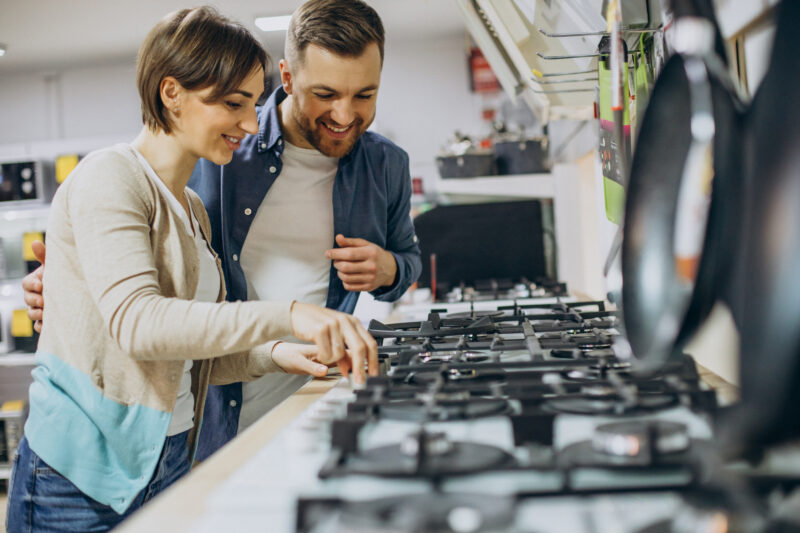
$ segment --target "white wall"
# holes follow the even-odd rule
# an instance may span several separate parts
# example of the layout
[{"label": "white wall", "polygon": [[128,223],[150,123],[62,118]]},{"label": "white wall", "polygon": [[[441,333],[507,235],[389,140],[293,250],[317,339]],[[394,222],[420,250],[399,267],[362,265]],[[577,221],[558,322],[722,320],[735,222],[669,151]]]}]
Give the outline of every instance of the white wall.
[{"label": "white wall", "polygon": [[410,153],[412,176],[422,176],[427,190],[431,190],[437,174],[435,158],[440,148],[451,137],[455,130],[468,134],[488,133],[481,118],[482,96],[469,92],[469,79],[464,35],[456,35],[451,37],[428,40],[388,42],[385,51],[385,60],[376,119],[373,129],[386,136]]},{"label": "white wall", "polygon": [[124,62],[71,69],[55,72],[23,74],[0,80],[0,150],[0,156],[33,155],[48,155],[30,153],[43,144],[58,149],[63,141],[65,152],[73,148],[75,140],[88,139],[85,150],[104,145],[103,138],[113,143],[122,138],[132,138],[138,131],[141,123],[138,96],[135,84],[135,72],[134,59]]},{"label": "white wall", "polygon": [[[135,66],[132,58],[127,61],[46,73],[24,74],[0,80],[0,158],[20,157],[51,157],[63,152],[92,150],[107,144],[132,139],[141,127],[139,103],[135,82]],[[456,35],[433,40],[388,42],[376,119],[373,129],[387,136],[409,152],[414,176],[435,173],[435,153],[455,129],[477,134],[485,126],[480,119],[481,97],[469,92],[464,35]]]}]

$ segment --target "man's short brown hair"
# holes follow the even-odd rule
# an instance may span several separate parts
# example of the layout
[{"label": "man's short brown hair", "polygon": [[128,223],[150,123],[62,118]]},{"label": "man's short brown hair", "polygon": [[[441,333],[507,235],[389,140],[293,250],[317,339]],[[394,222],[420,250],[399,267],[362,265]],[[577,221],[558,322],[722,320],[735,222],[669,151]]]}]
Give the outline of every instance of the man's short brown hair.
[{"label": "man's short brown hair", "polygon": [[382,63],[384,55],[384,29],[380,18],[374,9],[361,0],[309,0],[293,13],[287,33],[285,48],[285,57],[291,65],[302,66],[305,50],[311,43],[340,56],[359,57],[370,43],[378,44]]},{"label": "man's short brown hair", "polygon": [[160,83],[167,76],[173,76],[186,90],[199,90],[214,86],[214,90],[207,101],[214,101],[234,91],[258,65],[267,70],[268,54],[247,29],[221,15],[212,7],[204,6],[196,8],[179,10],[166,16],[150,31],[140,48],[137,61],[137,83],[140,96],[143,122],[152,131],[162,130],[169,134],[173,126],[160,97]]}]

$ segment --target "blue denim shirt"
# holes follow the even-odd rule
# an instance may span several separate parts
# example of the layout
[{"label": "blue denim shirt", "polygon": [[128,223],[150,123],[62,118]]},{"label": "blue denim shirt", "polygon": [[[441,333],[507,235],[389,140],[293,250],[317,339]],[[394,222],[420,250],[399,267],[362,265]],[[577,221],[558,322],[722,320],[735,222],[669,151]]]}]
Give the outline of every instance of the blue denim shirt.
[{"label": "blue denim shirt", "polygon": [[[378,134],[366,132],[359,139],[349,153],[340,159],[333,187],[334,234],[366,239],[391,252],[397,263],[397,276],[392,286],[379,288],[371,293],[380,301],[397,300],[417,278],[421,271],[420,253],[410,215],[410,181],[408,156],[402,149]],[[287,96],[280,86],[258,111],[259,132],[245,138],[229,164],[222,166],[200,159],[188,185],[199,194],[207,209],[213,230],[212,245],[221,257],[227,286],[227,300],[247,300],[247,285],[239,259],[247,235],[258,208],[281,171],[284,143],[277,107]],[[210,386],[198,448],[197,459],[204,459],[236,435],[242,399],[241,382],[232,385]],[[331,263],[326,307],[350,313],[355,309],[359,293],[346,291]]]}]

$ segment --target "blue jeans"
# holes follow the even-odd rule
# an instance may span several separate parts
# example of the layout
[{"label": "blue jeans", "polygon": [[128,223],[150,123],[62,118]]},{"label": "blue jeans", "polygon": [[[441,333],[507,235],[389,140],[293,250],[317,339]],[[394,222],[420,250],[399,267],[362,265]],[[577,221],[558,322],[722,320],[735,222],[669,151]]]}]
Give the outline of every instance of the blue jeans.
[{"label": "blue jeans", "polygon": [[186,440],[188,431],[167,438],[152,478],[123,515],[118,514],[110,507],[100,503],[85,495],[67,479],[46,464],[29,446],[26,437],[21,440],[14,460],[9,487],[6,525],[7,533],[20,533],[70,531],[91,532],[108,531],[119,524],[144,504],[188,472],[190,467]]}]

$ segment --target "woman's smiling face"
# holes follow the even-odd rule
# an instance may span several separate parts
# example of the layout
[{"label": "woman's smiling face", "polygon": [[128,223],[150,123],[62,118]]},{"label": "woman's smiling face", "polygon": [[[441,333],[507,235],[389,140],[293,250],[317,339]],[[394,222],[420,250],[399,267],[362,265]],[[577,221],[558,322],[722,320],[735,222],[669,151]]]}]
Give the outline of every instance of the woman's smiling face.
[{"label": "woman's smiling face", "polygon": [[213,86],[194,91],[185,91],[180,104],[174,134],[179,137],[188,151],[199,158],[204,158],[216,164],[223,165],[231,161],[234,152],[247,134],[255,134],[258,130],[258,125],[255,107],[264,90],[264,71],[260,65],[255,67],[235,91],[212,101],[207,100],[214,90]]}]

